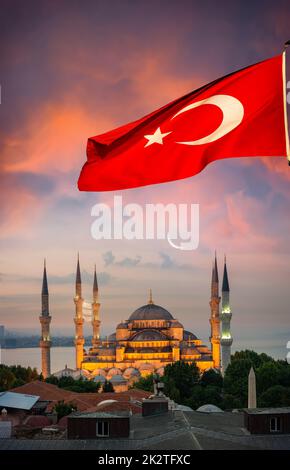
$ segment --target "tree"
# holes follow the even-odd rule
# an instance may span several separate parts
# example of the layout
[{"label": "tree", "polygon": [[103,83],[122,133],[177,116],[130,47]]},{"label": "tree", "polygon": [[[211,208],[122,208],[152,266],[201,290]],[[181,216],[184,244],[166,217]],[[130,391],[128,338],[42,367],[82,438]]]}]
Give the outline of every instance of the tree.
[{"label": "tree", "polygon": [[36,369],[30,367],[26,368],[19,365],[15,365],[9,366],[2,364],[0,366],[0,391],[8,390],[12,388],[17,387],[31,381],[39,378],[39,376]]},{"label": "tree", "polygon": [[284,387],[280,385],[276,385],[267,389],[258,399],[259,406],[263,407],[267,407],[290,406],[290,388],[288,387]]},{"label": "tree", "polygon": [[186,405],[191,407],[194,411],[195,410],[204,404],[205,404],[204,399],[204,387],[203,387],[200,385],[194,385],[196,386],[192,389],[190,398],[187,400]]},{"label": "tree", "polygon": [[106,380],[105,381],[103,385],[102,392],[106,393],[110,393],[114,392],[114,388],[111,382]]},{"label": "tree", "polygon": [[151,392],[153,393],[153,374],[152,374],[146,377],[140,377],[138,381],[134,382],[134,383],[131,388],[135,388]]},{"label": "tree", "polygon": [[77,411],[77,406],[71,402],[69,403],[65,403],[64,400],[62,400],[57,402],[53,409],[57,414],[58,416],[58,420],[59,420],[63,417],[68,415],[75,411]]},{"label": "tree", "polygon": [[48,377],[45,380],[46,383],[49,383],[54,385],[59,386],[59,379],[56,377],[52,375]]},{"label": "tree", "polygon": [[271,387],[275,386],[275,385],[279,384],[279,368],[276,362],[274,361],[265,362],[258,368],[257,373],[257,387],[258,393],[262,393],[264,392]]},{"label": "tree", "polygon": [[244,350],[242,351],[236,351],[231,357],[231,361],[245,359],[245,360],[249,360],[254,368],[255,370],[259,367],[264,363],[269,361],[273,361],[273,358],[269,356],[264,353],[259,354],[254,351],[250,350]]},{"label": "tree", "polygon": [[201,376],[200,380],[200,384],[204,386],[214,386],[220,389],[222,388],[223,384],[223,378],[220,372],[215,369],[209,369],[204,372]]},{"label": "tree", "polygon": [[250,359],[243,359],[234,359],[228,366],[225,373],[224,382],[224,393],[233,397],[239,400],[242,407],[246,406],[247,402],[248,390],[248,376],[250,369],[252,365]]},{"label": "tree", "polygon": [[220,408],[227,410],[238,409],[243,407],[243,405],[239,397],[234,397],[234,396],[229,394],[224,394],[221,401]]},{"label": "tree", "polygon": [[290,387],[290,364],[285,360],[278,360],[276,363],[278,367],[278,373],[279,379],[278,377],[279,384],[286,387]]},{"label": "tree", "polygon": [[162,379],[165,385],[165,392],[171,399],[174,395],[176,396],[178,390],[179,399],[181,404],[185,402],[191,395],[194,385],[198,383],[199,379],[199,370],[195,363],[191,364],[186,363],[182,361],[178,361],[171,364],[167,365],[164,370],[164,375]]},{"label": "tree", "polygon": [[63,377],[57,378],[53,376],[49,376],[45,381],[52,384],[56,385],[61,388],[79,393],[93,393],[98,392],[99,388],[100,388],[101,384],[96,382],[85,379],[81,376],[79,379],[75,379],[69,376],[67,377]]},{"label": "tree", "polygon": [[4,391],[8,390],[13,387],[13,386],[15,382],[16,378],[12,371],[11,372],[10,368],[4,365],[0,365],[0,391]]}]

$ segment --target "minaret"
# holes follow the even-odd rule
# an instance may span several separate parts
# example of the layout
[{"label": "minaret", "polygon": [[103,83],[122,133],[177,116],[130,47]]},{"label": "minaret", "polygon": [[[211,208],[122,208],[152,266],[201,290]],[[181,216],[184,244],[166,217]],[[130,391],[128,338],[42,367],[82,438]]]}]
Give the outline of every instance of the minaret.
[{"label": "minaret", "polygon": [[231,347],[233,340],[232,338],[230,324],[232,316],[230,305],[230,291],[227,272],[226,257],[224,263],[224,268],[222,290],[222,301],[221,324],[221,356],[222,374],[224,375],[228,365],[229,365],[231,358]]},{"label": "minaret", "polygon": [[220,368],[220,326],[219,305],[220,301],[219,292],[219,284],[217,263],[216,254],[212,270],[211,293],[211,298],[210,302],[211,314],[210,322],[211,328],[211,333],[210,340],[211,344],[212,356],[215,368]]},{"label": "minaret", "polygon": [[82,297],[82,293],[81,276],[80,270],[79,255],[78,257],[77,264],[76,281],[74,302],[76,307],[76,311],[74,319],[75,325],[75,337],[76,359],[76,368],[81,370],[81,366],[83,359],[84,338],[83,333],[83,325],[84,321],[83,316],[83,303],[84,301]]},{"label": "minaret", "polygon": [[41,358],[42,374],[45,380],[51,373],[50,352],[51,345],[50,334],[50,327],[51,317],[49,313],[49,296],[47,279],[46,266],[46,262],[44,259],[44,265],[43,278],[41,298],[42,304],[42,312],[39,318],[41,325],[41,337],[39,345],[41,349]]},{"label": "minaret", "polygon": [[98,286],[96,270],[96,266],[95,265],[94,274],[93,292],[92,313],[92,320],[93,332],[92,343],[93,347],[98,347],[100,343],[100,326],[99,311],[100,307],[99,298]]}]

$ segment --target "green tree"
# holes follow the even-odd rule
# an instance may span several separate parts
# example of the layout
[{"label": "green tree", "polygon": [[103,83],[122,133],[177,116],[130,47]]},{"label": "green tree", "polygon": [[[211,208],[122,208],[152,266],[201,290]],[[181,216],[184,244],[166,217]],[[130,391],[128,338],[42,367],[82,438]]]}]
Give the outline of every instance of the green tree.
[{"label": "green tree", "polygon": [[248,390],[248,376],[250,369],[252,365],[250,359],[238,359],[236,358],[229,364],[226,370],[224,380],[224,393],[233,397],[239,400],[242,407],[246,406],[247,402]]},{"label": "green tree", "polygon": [[278,378],[279,384],[286,387],[290,387],[290,364],[285,360],[279,360],[275,363],[277,364],[279,373],[278,372],[279,377]]},{"label": "green tree", "polygon": [[181,393],[180,389],[177,385],[176,381],[173,377],[169,377],[168,376],[161,378],[164,383],[164,391],[165,395],[169,397],[169,398],[177,403],[182,404],[186,404],[185,400],[187,400],[183,397],[181,397]]},{"label": "green tree", "polygon": [[209,369],[202,374],[200,380],[200,384],[204,386],[213,386],[218,388],[221,389],[223,385],[223,378],[220,372],[214,369]]},{"label": "green tree", "polygon": [[201,406],[205,404],[206,404],[204,400],[204,387],[200,385],[197,384],[192,388],[190,397],[187,400],[185,404],[195,410]]},{"label": "green tree", "polygon": [[191,395],[193,387],[198,383],[199,379],[199,370],[195,363],[191,364],[186,363],[182,361],[178,361],[171,364],[167,365],[164,370],[164,375],[162,379],[165,385],[165,392],[171,399],[176,394],[176,390],[178,390],[181,404],[185,403],[185,402]]},{"label": "green tree", "polygon": [[13,386],[15,382],[16,378],[14,374],[9,367],[8,367],[4,365],[0,365],[0,391],[4,391],[8,390],[13,387]]},{"label": "green tree", "polygon": [[49,383],[54,385],[59,386],[59,379],[56,377],[52,375],[48,377],[45,380],[46,383]]},{"label": "green tree", "polygon": [[269,388],[259,397],[258,398],[258,402],[259,406],[264,407],[277,407],[290,406],[290,388],[288,387],[284,387],[280,385],[276,385]]},{"label": "green tree", "polygon": [[72,377],[60,377],[59,379],[53,376],[49,376],[45,381],[52,384],[56,385],[61,388],[75,392],[80,393],[97,393],[100,388],[100,384],[93,381],[88,380],[81,377],[79,379],[75,379]]},{"label": "green tree", "polygon": [[275,361],[268,361],[270,362],[265,362],[258,368],[257,373],[257,387],[258,395],[264,392],[271,387],[275,386],[275,385],[279,384],[279,367]]},{"label": "green tree", "polygon": [[231,357],[231,361],[244,359],[245,360],[249,360],[254,368],[255,369],[259,368],[262,364],[269,361],[273,361],[273,358],[265,354],[266,353],[258,354],[257,352],[250,350],[243,350],[241,351],[236,351]]},{"label": "green tree", "polygon": [[103,385],[102,390],[102,392],[106,393],[110,393],[114,392],[114,388],[111,382],[106,380]]},{"label": "green tree", "polygon": [[229,410],[243,408],[244,406],[242,403],[241,399],[239,397],[235,397],[232,395],[228,394],[224,394],[221,401],[220,408],[224,409],[225,410]]},{"label": "green tree", "polygon": [[0,366],[0,390],[4,391],[13,388],[20,386],[26,383],[39,378],[37,371],[35,368],[28,367],[26,368],[19,365],[15,365],[9,366],[2,364]]},{"label": "green tree", "polygon": [[212,404],[221,407],[221,389],[218,387],[210,385],[206,386],[198,384],[193,387],[191,395],[186,404],[195,410],[201,406],[207,404]]},{"label": "green tree", "polygon": [[153,393],[153,374],[150,375],[146,377],[140,377],[138,381],[134,382],[134,383],[131,388],[135,388],[151,392]]},{"label": "green tree", "polygon": [[57,414],[58,416],[58,420],[59,420],[63,417],[68,415],[75,411],[77,411],[77,406],[71,402],[69,403],[65,403],[64,400],[62,400],[57,402],[53,409]]}]

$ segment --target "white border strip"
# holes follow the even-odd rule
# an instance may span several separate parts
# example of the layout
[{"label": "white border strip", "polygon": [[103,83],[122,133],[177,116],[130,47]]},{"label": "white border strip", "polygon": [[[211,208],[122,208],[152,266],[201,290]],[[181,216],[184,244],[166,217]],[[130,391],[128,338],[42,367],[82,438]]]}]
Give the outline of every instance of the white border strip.
[{"label": "white border strip", "polygon": [[285,137],[286,143],[286,155],[290,165],[290,159],[289,138],[288,125],[287,110],[287,106],[286,79],[286,51],[283,51],[282,56],[282,71],[283,91],[284,112]]}]

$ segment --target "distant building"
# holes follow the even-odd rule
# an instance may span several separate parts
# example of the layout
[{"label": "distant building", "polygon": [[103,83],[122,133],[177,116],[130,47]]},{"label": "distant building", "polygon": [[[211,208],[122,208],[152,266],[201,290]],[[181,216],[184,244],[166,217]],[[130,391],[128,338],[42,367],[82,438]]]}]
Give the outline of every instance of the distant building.
[{"label": "distant building", "polygon": [[0,347],[4,347],[5,345],[5,329],[4,325],[0,325]]},{"label": "distant building", "polygon": [[67,425],[67,433],[68,439],[92,439],[115,438],[127,438],[130,434],[130,413],[126,411],[109,412],[97,411],[95,412],[85,412],[81,413],[77,412],[68,416]]},{"label": "distant building", "polygon": [[283,408],[266,408],[244,409],[244,424],[246,429],[252,434],[290,434],[290,407]]}]

